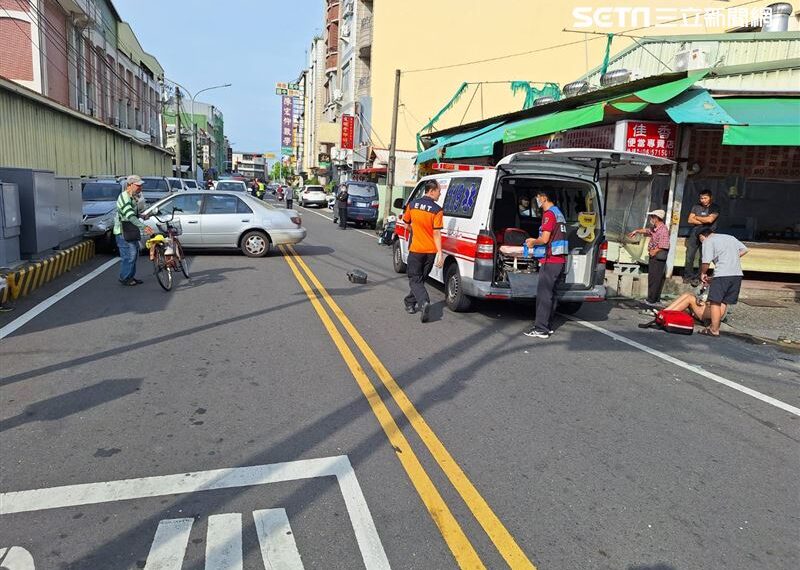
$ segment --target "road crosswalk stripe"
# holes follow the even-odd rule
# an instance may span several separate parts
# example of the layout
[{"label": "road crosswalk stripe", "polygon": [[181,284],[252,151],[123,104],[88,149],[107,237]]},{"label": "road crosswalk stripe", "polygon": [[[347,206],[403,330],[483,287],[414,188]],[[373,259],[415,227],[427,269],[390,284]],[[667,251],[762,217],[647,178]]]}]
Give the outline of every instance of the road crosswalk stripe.
[{"label": "road crosswalk stripe", "polygon": [[181,570],[194,518],[184,518],[182,519],[168,519],[160,521],[143,570]]},{"label": "road crosswalk stripe", "polygon": [[265,509],[253,511],[253,515],[263,560],[266,570],[303,570],[303,566],[285,509]]},{"label": "road crosswalk stripe", "polygon": [[212,515],[208,517],[205,570],[243,570],[242,519],[241,513],[228,513],[226,514]]}]

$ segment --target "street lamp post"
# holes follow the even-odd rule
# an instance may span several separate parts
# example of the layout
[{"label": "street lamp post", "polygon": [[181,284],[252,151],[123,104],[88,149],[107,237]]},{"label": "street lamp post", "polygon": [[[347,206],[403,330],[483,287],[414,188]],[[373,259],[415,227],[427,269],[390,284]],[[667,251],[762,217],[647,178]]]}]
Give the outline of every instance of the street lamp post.
[{"label": "street lamp post", "polygon": [[194,119],[194,103],[196,98],[200,93],[211,90],[230,87],[232,84],[228,83],[223,85],[214,86],[202,89],[195,94],[191,98],[192,131],[192,140],[191,171],[192,179],[196,179],[196,167],[197,135],[197,129],[196,122]]},{"label": "street lamp post", "polygon": [[[231,87],[230,83],[222,85],[214,86],[202,89],[192,96],[191,92],[182,85],[172,80],[165,77],[165,80],[181,88],[191,96],[191,107],[190,107],[192,126],[191,154],[190,163],[192,178],[196,180],[196,122],[194,119],[194,103],[196,98],[200,93],[211,90],[216,89]],[[178,173],[178,177],[180,177],[180,156],[177,160]],[[180,109],[179,106],[176,110],[176,114],[180,114]],[[176,135],[180,141],[180,131],[176,133]]]}]

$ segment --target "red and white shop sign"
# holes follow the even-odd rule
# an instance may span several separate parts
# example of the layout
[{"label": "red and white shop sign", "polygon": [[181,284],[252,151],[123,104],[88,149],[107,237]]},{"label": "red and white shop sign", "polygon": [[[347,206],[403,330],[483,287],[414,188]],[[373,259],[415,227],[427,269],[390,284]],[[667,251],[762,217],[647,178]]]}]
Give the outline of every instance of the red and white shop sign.
[{"label": "red and white shop sign", "polygon": [[630,120],[616,122],[616,140],[615,149],[665,158],[675,159],[677,151],[677,141],[678,125],[674,123]]},{"label": "red and white shop sign", "polygon": [[343,149],[348,149],[352,150],[354,147],[354,116],[345,114],[341,116],[341,143],[340,147]]}]

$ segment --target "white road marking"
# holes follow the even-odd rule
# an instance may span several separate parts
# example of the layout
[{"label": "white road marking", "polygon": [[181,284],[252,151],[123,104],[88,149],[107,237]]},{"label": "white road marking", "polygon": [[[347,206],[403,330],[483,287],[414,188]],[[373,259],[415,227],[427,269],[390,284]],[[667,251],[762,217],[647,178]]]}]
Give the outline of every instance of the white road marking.
[{"label": "white road marking", "polygon": [[303,566],[285,509],[266,509],[254,511],[253,515],[257,532],[263,560],[266,570],[303,570]]},{"label": "white road marking", "polygon": [[194,519],[189,517],[182,519],[168,519],[160,521],[143,570],[181,570]]},{"label": "white road marking", "polygon": [[206,548],[205,570],[243,570],[242,522],[242,515],[238,513],[229,513],[209,516],[208,521]]},{"label": "white road marking", "polygon": [[783,410],[800,417],[800,408],[791,405],[732,381],[694,365],[642,344],[605,329],[592,323],[567,315],[563,315],[568,319],[587,328],[595,331],[670,363],[745,394]]},{"label": "white road marking", "polygon": [[[322,213],[320,211],[312,210],[306,207],[298,206],[304,210],[330,220],[334,218],[331,216],[329,216]],[[378,236],[375,234],[371,234],[362,230],[354,228],[354,230],[376,240],[377,243]]]},{"label": "white road marking", "polygon": [[88,274],[37,305],[22,315],[0,329],[0,339],[4,338],[17,330],[56,303],[71,293],[92,280],[111,267],[120,261],[118,257],[108,261]]},{"label": "white road marking", "polygon": [[364,496],[348,456],[339,456],[295,461],[283,463],[223,469],[104,482],[0,493],[0,515],[152,497],[251,486],[329,476],[336,477],[365,566],[369,570],[390,568],[389,563]]},{"label": "white road marking", "polygon": [[4,570],[35,570],[34,560],[29,551],[22,547],[17,546],[13,546],[9,548],[0,548],[0,568]]}]

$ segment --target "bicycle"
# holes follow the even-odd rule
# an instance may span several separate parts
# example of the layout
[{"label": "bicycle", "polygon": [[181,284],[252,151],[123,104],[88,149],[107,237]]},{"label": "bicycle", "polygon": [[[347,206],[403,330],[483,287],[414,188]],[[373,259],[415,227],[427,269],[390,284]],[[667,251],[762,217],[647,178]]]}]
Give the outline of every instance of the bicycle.
[{"label": "bicycle", "polygon": [[154,266],[154,273],[159,284],[165,291],[170,291],[173,284],[173,271],[180,269],[184,276],[189,279],[189,270],[182,246],[177,238],[182,232],[181,220],[174,220],[175,212],[183,211],[178,208],[174,208],[171,217],[167,220],[162,220],[155,214],[150,214],[157,222],[157,228],[162,233],[154,235],[147,240],[146,247],[150,252],[150,256]]}]

